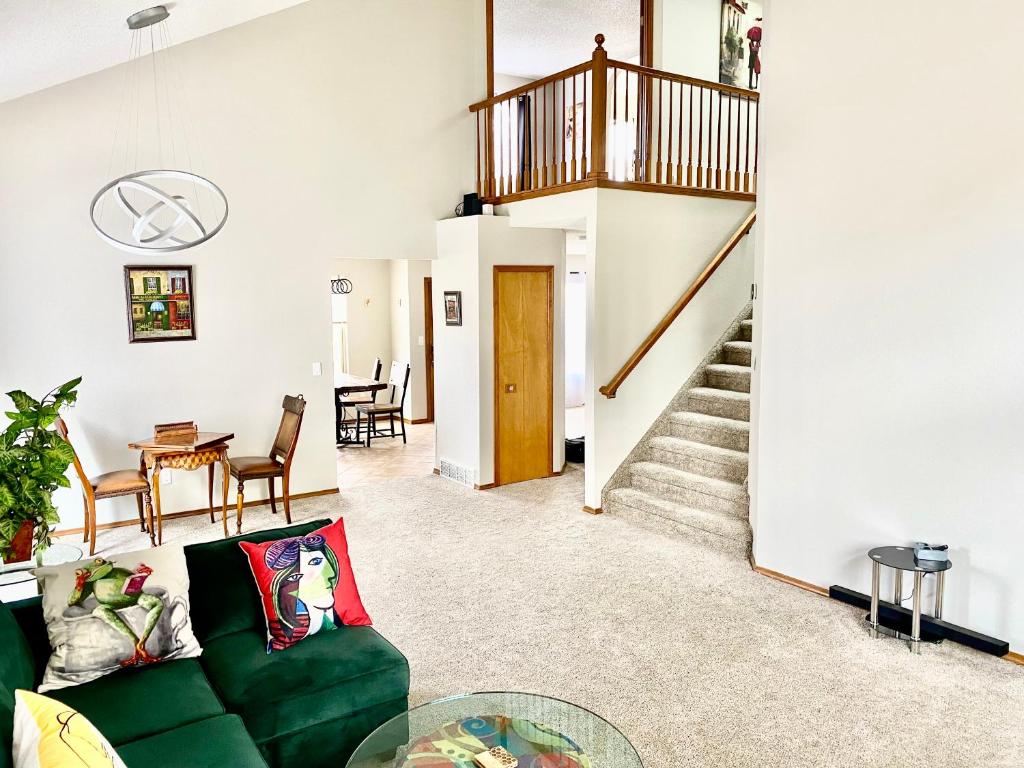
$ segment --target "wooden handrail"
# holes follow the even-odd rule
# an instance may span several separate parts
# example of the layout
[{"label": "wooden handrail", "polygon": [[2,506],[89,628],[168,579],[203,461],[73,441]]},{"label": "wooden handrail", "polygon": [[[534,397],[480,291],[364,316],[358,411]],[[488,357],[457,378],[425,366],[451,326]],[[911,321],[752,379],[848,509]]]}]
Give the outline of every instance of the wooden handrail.
[{"label": "wooden handrail", "polygon": [[545,77],[472,104],[468,108],[470,112],[475,112],[525,94],[549,84],[589,71],[592,66],[592,61],[587,61]]},{"label": "wooden handrail", "polygon": [[750,213],[706,266],[701,273],[623,365],[607,384],[599,388],[599,392],[609,398],[614,398],[620,386],[661,337],[738,244],[749,232],[756,220],[756,210]]},{"label": "wooden handrail", "polygon": [[607,62],[608,66],[663,80],[697,86],[712,90],[716,90],[748,98],[754,101],[759,101],[759,92],[712,81],[659,70],[630,63],[609,59]]}]

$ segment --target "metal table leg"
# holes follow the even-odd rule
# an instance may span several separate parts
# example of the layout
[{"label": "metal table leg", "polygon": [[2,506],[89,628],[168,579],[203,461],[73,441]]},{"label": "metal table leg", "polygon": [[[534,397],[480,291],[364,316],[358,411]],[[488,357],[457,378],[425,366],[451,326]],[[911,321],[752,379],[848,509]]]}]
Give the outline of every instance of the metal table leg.
[{"label": "metal table leg", "polygon": [[894,596],[893,601],[898,608],[902,602],[902,585],[903,571],[894,567],[894,588],[893,592]]},{"label": "metal table leg", "polygon": [[910,650],[918,655],[921,651],[921,612],[923,577],[922,571],[914,571],[914,585],[913,608]]},{"label": "metal table leg", "polygon": [[945,571],[939,571],[936,575],[936,589],[935,593],[934,618],[938,619],[942,619],[942,614],[944,595],[944,587]]},{"label": "metal table leg", "polygon": [[880,562],[872,561],[872,586],[871,597],[870,620],[870,633],[873,638],[879,637],[879,633],[877,628],[878,624],[879,599],[880,595]]}]

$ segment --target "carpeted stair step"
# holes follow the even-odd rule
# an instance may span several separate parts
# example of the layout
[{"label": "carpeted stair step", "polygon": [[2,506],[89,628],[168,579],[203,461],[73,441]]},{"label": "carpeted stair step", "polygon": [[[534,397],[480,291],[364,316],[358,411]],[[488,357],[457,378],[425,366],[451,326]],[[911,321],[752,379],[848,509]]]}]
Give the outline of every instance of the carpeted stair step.
[{"label": "carpeted stair step", "polygon": [[749,422],[686,411],[671,413],[669,417],[672,435],[682,439],[739,451],[747,451],[749,447]]},{"label": "carpeted stair step", "polygon": [[705,366],[705,371],[708,387],[749,393],[751,385],[751,370],[749,366],[744,366],[718,363]]},{"label": "carpeted stair step", "polygon": [[658,436],[651,439],[648,443],[650,459],[656,462],[688,472],[735,483],[743,483],[747,476],[748,464],[748,453],[682,439],[671,436]]},{"label": "carpeted stair step", "polygon": [[724,343],[724,352],[725,362],[729,364],[750,366],[752,358],[752,342],[748,341],[732,341]]},{"label": "carpeted stair step", "polygon": [[720,550],[744,556],[749,552],[751,537],[749,525],[744,521],[730,515],[692,508],[634,488],[619,488],[610,491],[606,496],[605,511],[650,529],[690,538]]},{"label": "carpeted stair step", "polygon": [[750,393],[703,387],[689,389],[687,401],[688,410],[715,416],[745,421],[749,421],[750,409]]},{"label": "carpeted stair step", "polygon": [[748,342],[752,341],[753,324],[753,320],[745,320],[740,322],[740,339]]},{"label": "carpeted stair step", "polygon": [[748,499],[744,485],[698,475],[655,462],[637,462],[629,466],[632,488],[657,495],[682,505],[702,510],[730,514],[745,521],[748,517]]}]

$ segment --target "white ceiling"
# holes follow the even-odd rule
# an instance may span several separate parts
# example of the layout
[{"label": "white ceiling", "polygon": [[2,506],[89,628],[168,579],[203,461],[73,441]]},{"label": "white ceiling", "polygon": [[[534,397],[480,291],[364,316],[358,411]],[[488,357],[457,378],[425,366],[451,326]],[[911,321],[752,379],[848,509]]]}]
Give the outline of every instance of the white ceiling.
[{"label": "white ceiling", "polygon": [[[157,4],[159,0],[0,0],[0,102],[4,101],[122,63],[128,59],[130,34],[125,19],[135,12]],[[171,10],[168,30],[175,44],[212,33],[302,3],[306,0],[175,0],[163,3]]]},{"label": "white ceiling", "polygon": [[612,59],[627,60],[639,55],[639,28],[640,0],[494,0],[494,55],[496,72],[523,77],[536,78],[548,75],[589,59],[595,47],[594,36],[600,32],[607,38],[604,46]]}]

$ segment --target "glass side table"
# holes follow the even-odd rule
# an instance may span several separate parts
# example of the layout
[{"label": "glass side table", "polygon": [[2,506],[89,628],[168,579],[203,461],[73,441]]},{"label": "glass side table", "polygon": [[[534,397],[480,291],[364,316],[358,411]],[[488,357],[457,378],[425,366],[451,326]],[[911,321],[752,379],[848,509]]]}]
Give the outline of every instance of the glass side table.
[{"label": "glass side table", "polygon": [[[15,590],[6,590],[21,585],[27,585],[35,582],[35,578],[31,571],[35,568],[43,566],[54,566],[79,561],[83,556],[83,550],[78,547],[61,542],[55,542],[45,550],[36,554],[31,560],[10,564],[0,563],[0,591],[0,598],[6,602],[12,600],[31,596],[37,590],[31,590],[31,595],[26,587]],[[6,592],[12,592],[9,596]]]},{"label": "glass side table", "polygon": [[[921,621],[923,576],[928,573],[933,573],[937,576],[933,617],[941,620],[943,603],[945,572],[953,566],[952,562],[916,561],[912,547],[885,546],[871,549],[867,554],[872,563],[872,588],[870,613],[868,619],[872,637],[878,637],[881,632],[907,641],[911,652],[920,654],[921,642]],[[894,569],[894,590],[893,603],[899,607],[902,602],[903,571],[914,573],[913,602],[911,632],[909,636],[880,624],[878,619],[880,596],[880,577],[881,565]]]}]

